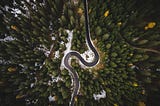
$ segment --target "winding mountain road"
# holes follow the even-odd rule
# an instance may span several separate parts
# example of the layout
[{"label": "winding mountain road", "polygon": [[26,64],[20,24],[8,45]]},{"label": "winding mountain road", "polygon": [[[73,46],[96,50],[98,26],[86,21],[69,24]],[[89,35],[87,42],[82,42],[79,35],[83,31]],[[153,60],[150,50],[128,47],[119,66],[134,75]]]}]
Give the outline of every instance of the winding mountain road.
[{"label": "winding mountain road", "polygon": [[85,18],[85,19],[86,37],[85,35],[86,39],[86,41],[88,48],[89,48],[93,51],[94,55],[94,60],[92,62],[88,62],[84,60],[84,59],[80,54],[80,53],[76,51],[72,51],[66,54],[64,58],[64,63],[65,67],[69,72],[73,81],[73,88],[74,86],[73,91],[71,97],[71,99],[69,105],[70,106],[74,106],[75,98],[78,94],[80,87],[80,83],[78,74],[72,67],[69,62],[70,57],[74,56],[81,61],[81,63],[85,65],[85,66],[92,67],[96,65],[98,63],[99,59],[99,55],[93,44],[91,40],[90,33],[89,23],[88,8],[88,4],[87,0],[82,1],[84,2]]}]

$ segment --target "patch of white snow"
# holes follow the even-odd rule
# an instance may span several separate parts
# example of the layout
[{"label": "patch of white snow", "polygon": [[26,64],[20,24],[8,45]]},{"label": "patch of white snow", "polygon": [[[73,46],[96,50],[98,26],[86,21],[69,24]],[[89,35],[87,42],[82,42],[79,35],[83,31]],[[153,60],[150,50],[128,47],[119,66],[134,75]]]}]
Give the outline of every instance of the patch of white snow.
[{"label": "patch of white snow", "polygon": [[48,98],[49,102],[54,102],[56,100],[55,96],[50,95]]},{"label": "patch of white snow", "polygon": [[50,38],[53,40],[57,39],[53,36]]},{"label": "patch of white snow", "polygon": [[17,40],[11,36],[8,36],[3,39],[0,39],[1,42],[7,42],[15,40]]},{"label": "patch of white snow", "polygon": [[[81,55],[84,59],[84,60],[88,62],[92,62],[94,59],[94,54],[91,49],[89,49],[82,54]],[[84,68],[89,68],[83,64],[79,61],[81,68],[86,69]]]},{"label": "patch of white snow", "polygon": [[55,54],[54,59],[59,58],[60,57],[59,50],[58,50],[54,52],[56,53]]},{"label": "patch of white snow", "polygon": [[96,100],[100,100],[102,98],[106,98],[106,93],[103,89],[100,93],[101,94],[93,94],[94,99]]},{"label": "patch of white snow", "polygon": [[52,82],[64,81],[61,77],[58,76],[58,77],[51,76],[52,80],[51,82],[54,83]]},{"label": "patch of white snow", "polygon": [[30,87],[33,88],[35,84],[33,82],[32,84],[31,82]]},{"label": "patch of white snow", "polygon": [[[50,53],[50,51],[43,45],[38,45],[40,46],[35,48],[37,49],[44,52],[45,55],[47,58]],[[52,44],[51,47],[52,49]]]}]

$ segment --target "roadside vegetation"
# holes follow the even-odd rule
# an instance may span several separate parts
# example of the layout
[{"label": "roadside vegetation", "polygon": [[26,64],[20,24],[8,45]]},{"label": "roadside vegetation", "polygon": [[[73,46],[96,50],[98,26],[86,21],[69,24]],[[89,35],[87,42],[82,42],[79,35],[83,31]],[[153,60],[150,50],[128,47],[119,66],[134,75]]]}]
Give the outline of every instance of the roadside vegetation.
[{"label": "roadside vegetation", "polygon": [[[72,49],[82,53],[88,50],[85,39],[84,10],[82,1],[75,5],[65,0],[40,0],[28,2],[24,0],[11,2],[3,1],[0,1],[0,72],[0,104],[4,106],[8,105],[12,106],[16,104],[25,105],[25,104],[32,105],[45,106],[49,105],[58,106],[67,106],[70,100],[72,91],[72,84],[70,76],[66,69],[61,69],[61,61],[67,48],[65,44],[68,42],[68,34],[66,30],[73,31]],[[91,35],[92,40],[100,55],[100,61],[98,65],[92,68],[83,69],[75,59],[72,59],[72,65],[77,73],[78,71],[81,86],[79,95],[77,97],[76,102],[76,106],[136,106],[141,103],[150,104],[147,106],[159,106],[160,92],[160,19],[158,19],[160,9],[150,0],[147,2],[132,0],[89,0],[89,11]],[[106,97],[95,101],[94,94],[99,94],[103,89],[106,93]]]}]

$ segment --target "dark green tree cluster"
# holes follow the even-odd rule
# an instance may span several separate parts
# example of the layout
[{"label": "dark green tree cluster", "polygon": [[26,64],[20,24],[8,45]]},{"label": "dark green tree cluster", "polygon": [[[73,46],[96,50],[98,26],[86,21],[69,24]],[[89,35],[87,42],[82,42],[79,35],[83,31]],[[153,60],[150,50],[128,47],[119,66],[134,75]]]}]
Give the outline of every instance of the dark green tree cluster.
[{"label": "dark green tree cluster", "polygon": [[[0,101],[1,106],[10,105],[14,105],[20,103],[32,105],[51,105],[56,106],[63,105],[67,106],[70,100],[72,91],[72,82],[68,71],[64,69],[60,70],[61,60],[64,55],[65,45],[68,41],[68,35],[67,30],[73,30],[72,50],[76,50],[82,53],[88,49],[85,42],[85,33],[83,1],[80,0],[76,5],[68,0],[29,0],[31,1],[23,0],[20,1],[16,0],[14,1],[10,1],[0,2],[0,15],[1,19],[0,32]],[[101,63],[103,63],[103,67],[98,69],[94,68],[86,69],[82,69],[74,59],[71,64],[78,73],[81,85],[81,89],[76,101],[76,106],[137,106],[139,101],[142,101],[149,105],[159,106],[158,101],[160,89],[160,40],[160,20],[158,20],[158,6],[150,0],[147,2],[132,0],[97,0],[93,1],[89,0],[89,13],[91,33],[92,39],[101,56]],[[98,101],[94,100],[93,94],[99,94],[103,89],[106,93],[106,97],[101,99]],[[59,58],[54,57],[57,51],[59,52]],[[53,101],[48,101],[50,96]]]}]

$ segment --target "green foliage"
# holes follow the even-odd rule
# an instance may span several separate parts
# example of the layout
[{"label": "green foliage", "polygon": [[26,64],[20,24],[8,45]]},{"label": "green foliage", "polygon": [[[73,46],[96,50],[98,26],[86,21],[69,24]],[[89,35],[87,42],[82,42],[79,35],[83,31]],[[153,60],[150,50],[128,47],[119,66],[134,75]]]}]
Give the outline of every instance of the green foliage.
[{"label": "green foliage", "polygon": [[[3,2],[0,2],[0,29],[0,38],[11,37],[14,39],[10,41],[0,41],[0,93],[7,96],[4,98],[0,97],[0,103],[3,105],[12,105],[21,99],[23,103],[25,102],[32,105],[51,105],[55,106],[68,104],[70,100],[72,91],[72,83],[71,78],[67,70],[63,69],[63,70],[60,69],[61,61],[64,54],[63,53],[66,48],[65,45],[68,41],[68,34],[65,30],[73,30],[72,50],[78,51],[81,53],[88,49],[85,42],[84,10],[82,0],[76,5],[70,4],[69,1],[63,0],[44,0],[31,1],[30,3],[24,0],[21,2],[15,0],[16,4],[7,1]],[[75,61],[71,64],[78,73],[81,86],[80,92],[77,98],[76,106],[111,106],[116,104],[120,106],[136,106],[139,101],[146,101],[146,96],[149,95],[147,99],[157,92],[159,92],[160,83],[160,75],[159,71],[160,67],[160,53],[159,48],[160,30],[159,32],[160,24],[158,19],[149,16],[155,14],[152,6],[146,7],[151,1],[141,6],[137,5],[140,1],[130,0],[97,0],[93,1],[89,1],[89,12],[91,35],[92,40],[97,40],[96,46],[100,52],[104,52],[106,54],[103,58],[104,68],[96,70],[92,68],[90,69],[81,69]],[[101,99],[98,101],[94,100],[93,94],[98,94],[101,90],[106,90],[106,98]],[[14,14],[12,9],[10,12],[5,9],[5,5],[21,10],[22,14]],[[48,98],[49,96],[53,96],[55,100],[51,103]],[[55,52],[59,50],[59,58],[55,58]],[[104,16],[105,11],[109,11],[108,16]],[[47,54],[46,51],[50,51],[50,54]],[[150,22],[152,25],[148,26]],[[148,29],[145,29],[146,25]],[[143,93],[144,90],[147,93]],[[24,4],[26,8],[23,7]]]}]

